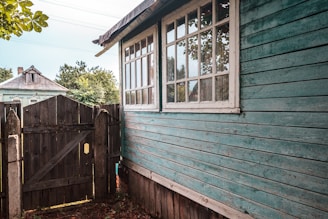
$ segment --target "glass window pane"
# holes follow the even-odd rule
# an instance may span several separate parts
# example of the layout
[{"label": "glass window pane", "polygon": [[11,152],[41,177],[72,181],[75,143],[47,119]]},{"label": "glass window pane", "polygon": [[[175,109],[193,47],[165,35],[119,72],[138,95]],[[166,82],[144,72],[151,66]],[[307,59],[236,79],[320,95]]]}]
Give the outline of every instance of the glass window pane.
[{"label": "glass window pane", "polygon": [[154,88],[149,88],[148,91],[149,91],[148,96],[149,94],[148,98],[149,104],[154,104]]},{"label": "glass window pane", "polygon": [[175,46],[173,45],[167,48],[167,80],[170,81],[174,81],[175,79],[174,72],[175,56]]},{"label": "glass window pane", "polygon": [[134,46],[130,46],[130,59],[131,59],[135,58],[134,53],[135,49],[134,51]]},{"label": "glass window pane", "polygon": [[142,55],[143,55],[147,53],[147,46],[146,39],[144,39],[141,41],[141,45]]},{"label": "glass window pane", "polygon": [[134,89],[136,85],[135,76],[135,62],[131,62],[131,89]]},{"label": "glass window pane", "polygon": [[198,37],[196,34],[195,36],[188,38],[188,76],[189,78],[198,76]]},{"label": "glass window pane", "polygon": [[198,22],[197,11],[198,10],[194,11],[188,14],[188,33],[192,33],[198,30]]},{"label": "glass window pane", "polygon": [[184,78],[185,78],[186,74],[186,42],[187,41],[183,40],[177,43],[177,71],[176,69],[177,75],[177,80]]},{"label": "glass window pane", "polygon": [[229,98],[229,76],[228,74],[226,75],[221,75],[216,77],[215,80],[215,100],[217,101],[221,101],[228,100]]},{"label": "glass window pane", "polygon": [[143,57],[142,60],[142,86],[147,86],[148,84],[148,68],[147,61],[147,57]]},{"label": "glass window pane", "polygon": [[168,104],[170,102],[175,102],[175,91],[174,84],[171,84],[167,85],[167,100]]},{"label": "glass window pane", "polygon": [[225,18],[229,17],[229,7],[230,5],[229,0],[216,0],[216,21],[219,21],[224,19]]},{"label": "glass window pane", "polygon": [[206,5],[202,7],[201,6],[200,12],[200,16],[201,28],[202,28],[212,25],[212,3],[210,3]]},{"label": "glass window pane", "polygon": [[186,27],[185,22],[185,17],[183,17],[177,20],[177,38],[179,38],[185,36],[185,31]]},{"label": "glass window pane", "polygon": [[167,43],[169,43],[175,40],[175,34],[174,27],[174,23],[170,23],[172,24],[167,25]]},{"label": "glass window pane", "polygon": [[148,55],[148,85],[154,85],[154,55],[152,54],[150,55]]},{"label": "glass window pane", "polygon": [[139,57],[141,54],[140,42],[139,42],[135,44],[135,53],[136,57]]},{"label": "glass window pane", "polygon": [[133,105],[136,104],[136,95],[135,91],[131,91],[131,102],[129,102]]},{"label": "glass window pane", "polygon": [[141,87],[141,61],[142,60],[138,59],[136,61],[136,79],[137,83],[136,87],[138,88]]},{"label": "glass window pane", "polygon": [[196,80],[192,80],[194,81],[189,81],[188,84],[188,94],[189,102],[193,102],[198,101],[198,81]]},{"label": "glass window pane", "polygon": [[141,104],[142,102],[141,103],[142,98],[141,100],[142,96],[141,98],[142,93],[141,90],[137,90],[136,93],[136,104]]},{"label": "glass window pane", "polygon": [[177,84],[177,102],[185,102],[185,82],[181,82]]},{"label": "glass window pane", "polygon": [[216,58],[217,68],[217,72],[228,71],[229,69],[229,24],[226,24],[222,26],[216,28],[216,33],[217,37],[216,42]]},{"label": "glass window pane", "polygon": [[212,78],[206,78],[208,79],[204,79],[200,80],[200,101],[212,101]]},{"label": "glass window pane", "polygon": [[210,30],[201,33],[201,71],[201,75],[210,74],[212,73],[212,30]]},{"label": "glass window pane", "polygon": [[125,87],[126,89],[130,89],[130,63],[129,63],[125,65]]},{"label": "glass window pane", "polygon": [[153,44],[154,44],[153,39],[153,35],[147,37],[148,48],[148,52],[152,52],[154,48],[152,47],[154,47]]},{"label": "glass window pane", "polygon": [[143,89],[142,92],[142,104],[148,104],[148,89]]},{"label": "glass window pane", "polygon": [[125,96],[126,100],[126,103],[127,105],[130,104],[130,92],[126,92],[125,95],[126,93],[126,98]]},{"label": "glass window pane", "polygon": [[129,59],[130,52],[129,54],[129,48],[126,48],[125,51],[125,61],[128,61]]}]

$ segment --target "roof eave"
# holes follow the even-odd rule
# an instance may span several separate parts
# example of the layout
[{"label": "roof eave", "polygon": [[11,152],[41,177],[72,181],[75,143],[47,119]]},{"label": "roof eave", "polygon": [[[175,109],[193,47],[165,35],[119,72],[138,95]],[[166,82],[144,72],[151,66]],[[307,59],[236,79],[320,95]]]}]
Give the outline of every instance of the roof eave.
[{"label": "roof eave", "polygon": [[113,33],[113,38],[108,40],[104,43],[103,47],[105,47],[99,52],[94,56],[98,57],[103,54],[107,51],[124,37],[138,26],[140,25],[148,18],[153,14],[155,10],[165,3],[165,1],[161,0],[156,0],[151,6],[144,10],[144,11],[134,18],[134,20],[127,24],[127,25],[116,31],[118,34]]}]

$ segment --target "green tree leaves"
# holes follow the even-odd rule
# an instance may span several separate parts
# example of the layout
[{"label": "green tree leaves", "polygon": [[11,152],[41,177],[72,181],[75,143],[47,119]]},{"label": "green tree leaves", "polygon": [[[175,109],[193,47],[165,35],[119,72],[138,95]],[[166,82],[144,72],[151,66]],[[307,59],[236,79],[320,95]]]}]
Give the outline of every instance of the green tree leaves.
[{"label": "green tree leaves", "polygon": [[28,32],[32,31],[41,32],[43,27],[44,28],[48,26],[47,21],[49,17],[40,11],[32,12],[30,8],[34,5],[31,1],[27,0],[0,0],[0,38],[7,40],[9,40],[13,34],[19,37],[23,34],[24,31]]},{"label": "green tree leaves", "polygon": [[66,64],[60,67],[60,73],[56,77],[55,81],[70,90],[68,94],[71,98],[88,105],[96,105],[114,103],[119,103],[119,91],[117,87],[117,83],[115,77],[111,71],[106,70],[95,67],[88,69],[86,64],[82,61],[75,62],[77,66],[70,66]]},{"label": "green tree leaves", "polygon": [[8,69],[10,70],[4,68],[0,68],[0,83],[9,79],[13,77],[12,69]]}]

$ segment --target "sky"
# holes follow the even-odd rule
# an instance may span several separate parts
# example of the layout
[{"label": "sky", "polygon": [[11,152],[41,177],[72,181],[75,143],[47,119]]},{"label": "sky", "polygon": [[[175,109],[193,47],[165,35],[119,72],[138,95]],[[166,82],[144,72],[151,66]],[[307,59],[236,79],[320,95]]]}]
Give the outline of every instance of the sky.
[{"label": "sky", "polygon": [[119,66],[118,49],[117,45],[99,57],[94,56],[104,48],[91,42],[102,35],[139,4],[144,0],[68,0],[31,0],[34,4],[31,9],[34,11],[40,10],[44,13],[49,16],[48,27],[43,29],[41,33],[31,32],[24,32],[21,37],[12,36],[9,42],[0,38],[0,68],[12,69],[14,76],[17,76],[17,67],[22,67],[26,69],[33,65],[45,76],[53,81],[59,73],[60,66],[67,64],[71,66],[76,66],[76,61],[84,61],[89,68],[98,66],[101,68],[112,71],[119,81]]}]

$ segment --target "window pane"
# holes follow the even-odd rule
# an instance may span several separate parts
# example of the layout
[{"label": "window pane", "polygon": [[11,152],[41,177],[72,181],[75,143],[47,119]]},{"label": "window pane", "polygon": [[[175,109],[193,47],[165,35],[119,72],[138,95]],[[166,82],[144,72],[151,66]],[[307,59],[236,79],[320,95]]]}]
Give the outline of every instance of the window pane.
[{"label": "window pane", "polygon": [[126,48],[125,51],[125,61],[128,61],[129,59],[130,52],[129,54],[129,48]]},{"label": "window pane", "polygon": [[188,14],[188,33],[192,33],[198,30],[198,25],[197,10]]},{"label": "window pane", "polygon": [[175,35],[174,37],[175,33],[174,28],[174,23],[170,23],[172,24],[167,25],[167,43],[169,43],[175,40]]},{"label": "window pane", "polygon": [[200,80],[200,101],[212,101],[212,78],[206,78],[208,79],[204,79]]},{"label": "window pane", "polygon": [[137,90],[136,93],[136,104],[141,104],[141,94],[142,94],[141,90]]},{"label": "window pane", "polygon": [[130,46],[130,59],[136,58],[134,56],[134,50],[135,52],[134,47],[135,46]]},{"label": "window pane", "polygon": [[221,101],[228,100],[229,98],[229,76],[228,74],[226,75],[217,76],[215,79],[215,100],[217,101]]},{"label": "window pane", "polygon": [[202,7],[201,8],[200,14],[201,18],[200,16],[201,26],[203,28],[209,26],[212,24],[212,3],[210,3]]},{"label": "window pane", "polygon": [[154,48],[153,47],[153,43],[154,45],[153,40],[153,35],[147,37],[148,47],[148,52],[152,52]]},{"label": "window pane", "polygon": [[185,78],[186,73],[186,41],[184,40],[177,43],[177,80],[184,78]]},{"label": "window pane", "polygon": [[143,55],[147,53],[147,46],[146,39],[144,39],[141,41],[141,45],[142,55]]},{"label": "window pane", "polygon": [[125,99],[126,97],[126,103],[127,105],[130,104],[130,92],[126,92],[125,95],[126,95]]},{"label": "window pane", "polygon": [[152,54],[150,55],[148,55],[148,75],[149,73],[148,78],[148,85],[154,85],[154,55]]},{"label": "window pane", "polygon": [[177,20],[177,38],[183,37],[185,34],[186,25],[185,24],[185,17],[183,17]]},{"label": "window pane", "polygon": [[147,61],[147,57],[143,57],[142,60],[142,86],[147,86],[148,84],[148,68]]},{"label": "window pane", "polygon": [[134,89],[136,84],[135,81],[135,62],[131,62],[131,89]]},{"label": "window pane", "polygon": [[188,38],[188,76],[189,78],[193,77],[198,76],[198,37],[196,34],[195,36]]},{"label": "window pane", "polygon": [[129,102],[133,105],[136,104],[136,95],[135,91],[131,91],[131,102]]},{"label": "window pane", "polygon": [[126,81],[125,86],[126,89],[130,89],[130,63],[129,63],[125,65],[125,83]]},{"label": "window pane", "polygon": [[148,104],[148,89],[143,89],[142,92],[142,104]]},{"label": "window pane", "polygon": [[135,44],[135,53],[136,57],[139,57],[141,54],[140,42],[139,42]]},{"label": "window pane", "polygon": [[217,72],[228,71],[229,69],[229,24],[226,24],[222,26],[216,28],[217,35],[216,44],[216,58],[217,68]]},{"label": "window pane", "polygon": [[174,71],[175,55],[175,46],[173,45],[167,48],[167,80],[170,81],[174,81],[175,77],[174,76]]},{"label": "window pane", "polygon": [[201,34],[201,75],[210,74],[212,73],[212,31],[210,30],[202,33]]},{"label": "window pane", "polygon": [[225,18],[229,17],[229,4],[230,6],[229,0],[216,0],[216,21],[219,21],[224,19]]},{"label": "window pane", "polygon": [[150,88],[148,89],[149,93],[148,92],[149,97],[148,95],[149,104],[154,104],[154,88]]},{"label": "window pane", "polygon": [[194,81],[189,81],[188,84],[188,94],[189,102],[193,102],[198,101],[198,81],[196,80],[192,80]]},{"label": "window pane", "polygon": [[183,82],[181,82],[177,84],[177,102],[185,102],[185,83]]},{"label": "window pane", "polygon": [[137,60],[136,61],[136,79],[137,83],[136,87],[138,88],[141,87],[141,60],[139,59]]},{"label": "window pane", "polygon": [[167,85],[167,100],[168,104],[170,102],[175,102],[175,91],[174,84],[171,84]]}]

